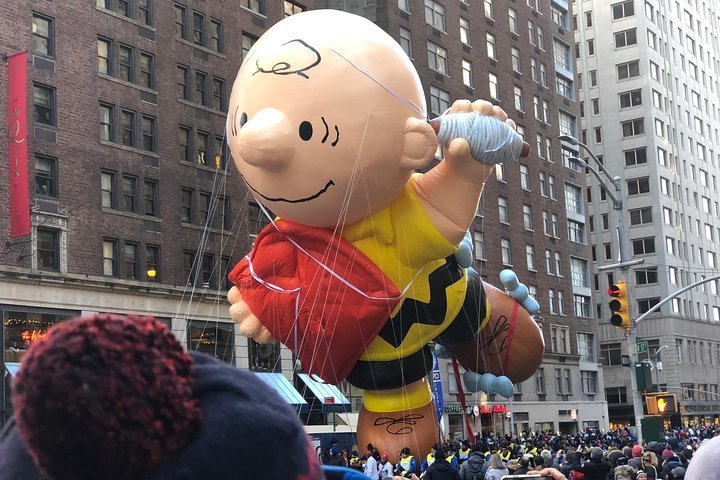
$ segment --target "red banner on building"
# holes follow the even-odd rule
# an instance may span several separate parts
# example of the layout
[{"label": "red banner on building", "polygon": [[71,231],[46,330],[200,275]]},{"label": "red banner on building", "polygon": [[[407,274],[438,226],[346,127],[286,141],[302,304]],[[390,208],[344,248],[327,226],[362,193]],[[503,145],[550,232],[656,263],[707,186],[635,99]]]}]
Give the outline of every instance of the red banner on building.
[{"label": "red banner on building", "polygon": [[28,172],[27,112],[27,52],[20,52],[8,57],[8,115],[9,143],[10,207],[11,221],[10,230],[12,238],[31,234],[30,206]]}]

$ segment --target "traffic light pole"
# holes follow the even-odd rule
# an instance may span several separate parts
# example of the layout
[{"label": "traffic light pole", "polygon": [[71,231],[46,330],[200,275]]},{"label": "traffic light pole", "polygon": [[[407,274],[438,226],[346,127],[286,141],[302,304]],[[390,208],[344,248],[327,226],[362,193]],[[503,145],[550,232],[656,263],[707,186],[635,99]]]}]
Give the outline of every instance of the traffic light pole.
[{"label": "traffic light pole", "polygon": [[[584,159],[574,158],[575,162],[580,161],[595,176],[610,198],[617,218],[617,227],[620,261],[616,266],[621,269],[623,278],[627,286],[627,299],[628,305],[632,305],[632,299],[630,285],[630,266],[637,264],[639,262],[630,260],[629,256],[625,225],[624,210],[622,198],[621,178],[617,176],[612,176],[587,145],[572,137],[561,135],[560,140],[569,142],[583,148],[594,161],[598,167],[612,184],[612,190],[597,170]],[[642,442],[642,436],[643,402],[638,387],[635,366],[638,361],[636,342],[636,326],[632,319],[632,312],[629,308],[630,321],[629,330],[626,335],[628,342],[628,351],[630,362],[631,387],[635,422],[638,443]]]}]

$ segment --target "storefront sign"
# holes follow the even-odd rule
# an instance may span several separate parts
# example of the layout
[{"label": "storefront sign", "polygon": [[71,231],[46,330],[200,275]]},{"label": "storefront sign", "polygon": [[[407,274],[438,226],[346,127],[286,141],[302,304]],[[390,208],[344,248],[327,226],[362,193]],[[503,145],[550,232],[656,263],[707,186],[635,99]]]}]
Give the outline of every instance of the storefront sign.
[{"label": "storefront sign", "polygon": [[480,405],[480,413],[482,414],[501,413],[506,413],[507,411],[507,407],[508,406],[500,404],[502,405],[494,405],[490,406]]},{"label": "storefront sign", "polygon": [[7,121],[9,161],[10,197],[10,236],[16,237],[30,234],[31,225],[30,214],[28,172],[27,112],[27,52],[21,52],[8,56],[8,116]]},{"label": "storefront sign", "polygon": [[25,341],[31,343],[39,339],[45,338],[47,335],[47,330],[41,331],[43,330],[34,330],[30,331],[26,330],[21,333],[21,338]]},{"label": "storefront sign", "polygon": [[458,413],[458,414],[462,413],[462,409],[460,404],[445,404],[443,407],[443,412],[448,413]]}]

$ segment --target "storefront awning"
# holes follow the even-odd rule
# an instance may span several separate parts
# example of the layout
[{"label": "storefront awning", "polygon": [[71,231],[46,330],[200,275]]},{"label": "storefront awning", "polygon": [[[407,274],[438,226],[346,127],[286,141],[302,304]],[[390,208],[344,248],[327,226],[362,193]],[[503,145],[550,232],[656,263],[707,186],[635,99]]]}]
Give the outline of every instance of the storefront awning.
[{"label": "storefront awning", "polygon": [[18,362],[5,362],[5,368],[8,374],[12,376],[16,376],[20,368],[20,363]]},{"label": "storefront awning", "polygon": [[299,374],[298,376],[306,386],[310,389],[312,393],[322,404],[322,410],[324,413],[335,412],[347,412],[351,411],[350,403],[340,390],[335,386],[317,381],[306,374]]},{"label": "storefront awning", "polygon": [[281,373],[259,372],[254,373],[269,386],[272,388],[292,406],[300,413],[307,413],[308,409],[308,405],[304,398],[294,387],[290,381]]}]

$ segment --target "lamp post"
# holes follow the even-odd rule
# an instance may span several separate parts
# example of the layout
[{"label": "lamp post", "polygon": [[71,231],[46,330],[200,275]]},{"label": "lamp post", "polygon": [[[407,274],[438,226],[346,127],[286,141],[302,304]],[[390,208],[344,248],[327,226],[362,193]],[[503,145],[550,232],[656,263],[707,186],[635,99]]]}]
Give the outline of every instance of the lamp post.
[{"label": "lamp post", "polygon": [[[643,262],[637,260],[633,261],[629,258],[622,197],[621,177],[611,175],[610,173],[589,147],[571,135],[560,135],[559,140],[579,147],[586,151],[606,178],[605,180],[599,172],[584,159],[571,157],[585,166],[597,179],[612,201],[613,209],[616,213],[618,239],[620,258],[619,263],[602,267],[598,270],[621,268],[626,285],[630,286],[630,278],[629,267]],[[641,423],[643,416],[643,403],[637,387],[637,380],[635,372],[635,366],[638,360],[636,345],[636,327],[631,315],[629,329],[626,335],[628,342],[628,350],[630,361],[630,372],[634,414],[638,443],[642,443],[642,428]],[[628,287],[628,304],[632,305],[630,290]],[[613,185],[610,189],[608,182]]]},{"label": "lamp post", "polygon": [[656,372],[656,392],[660,392],[659,376],[658,361],[658,356],[660,351],[665,348],[669,348],[671,346],[667,345],[663,345],[656,350],[655,351],[652,355],[653,359],[653,364]]}]

